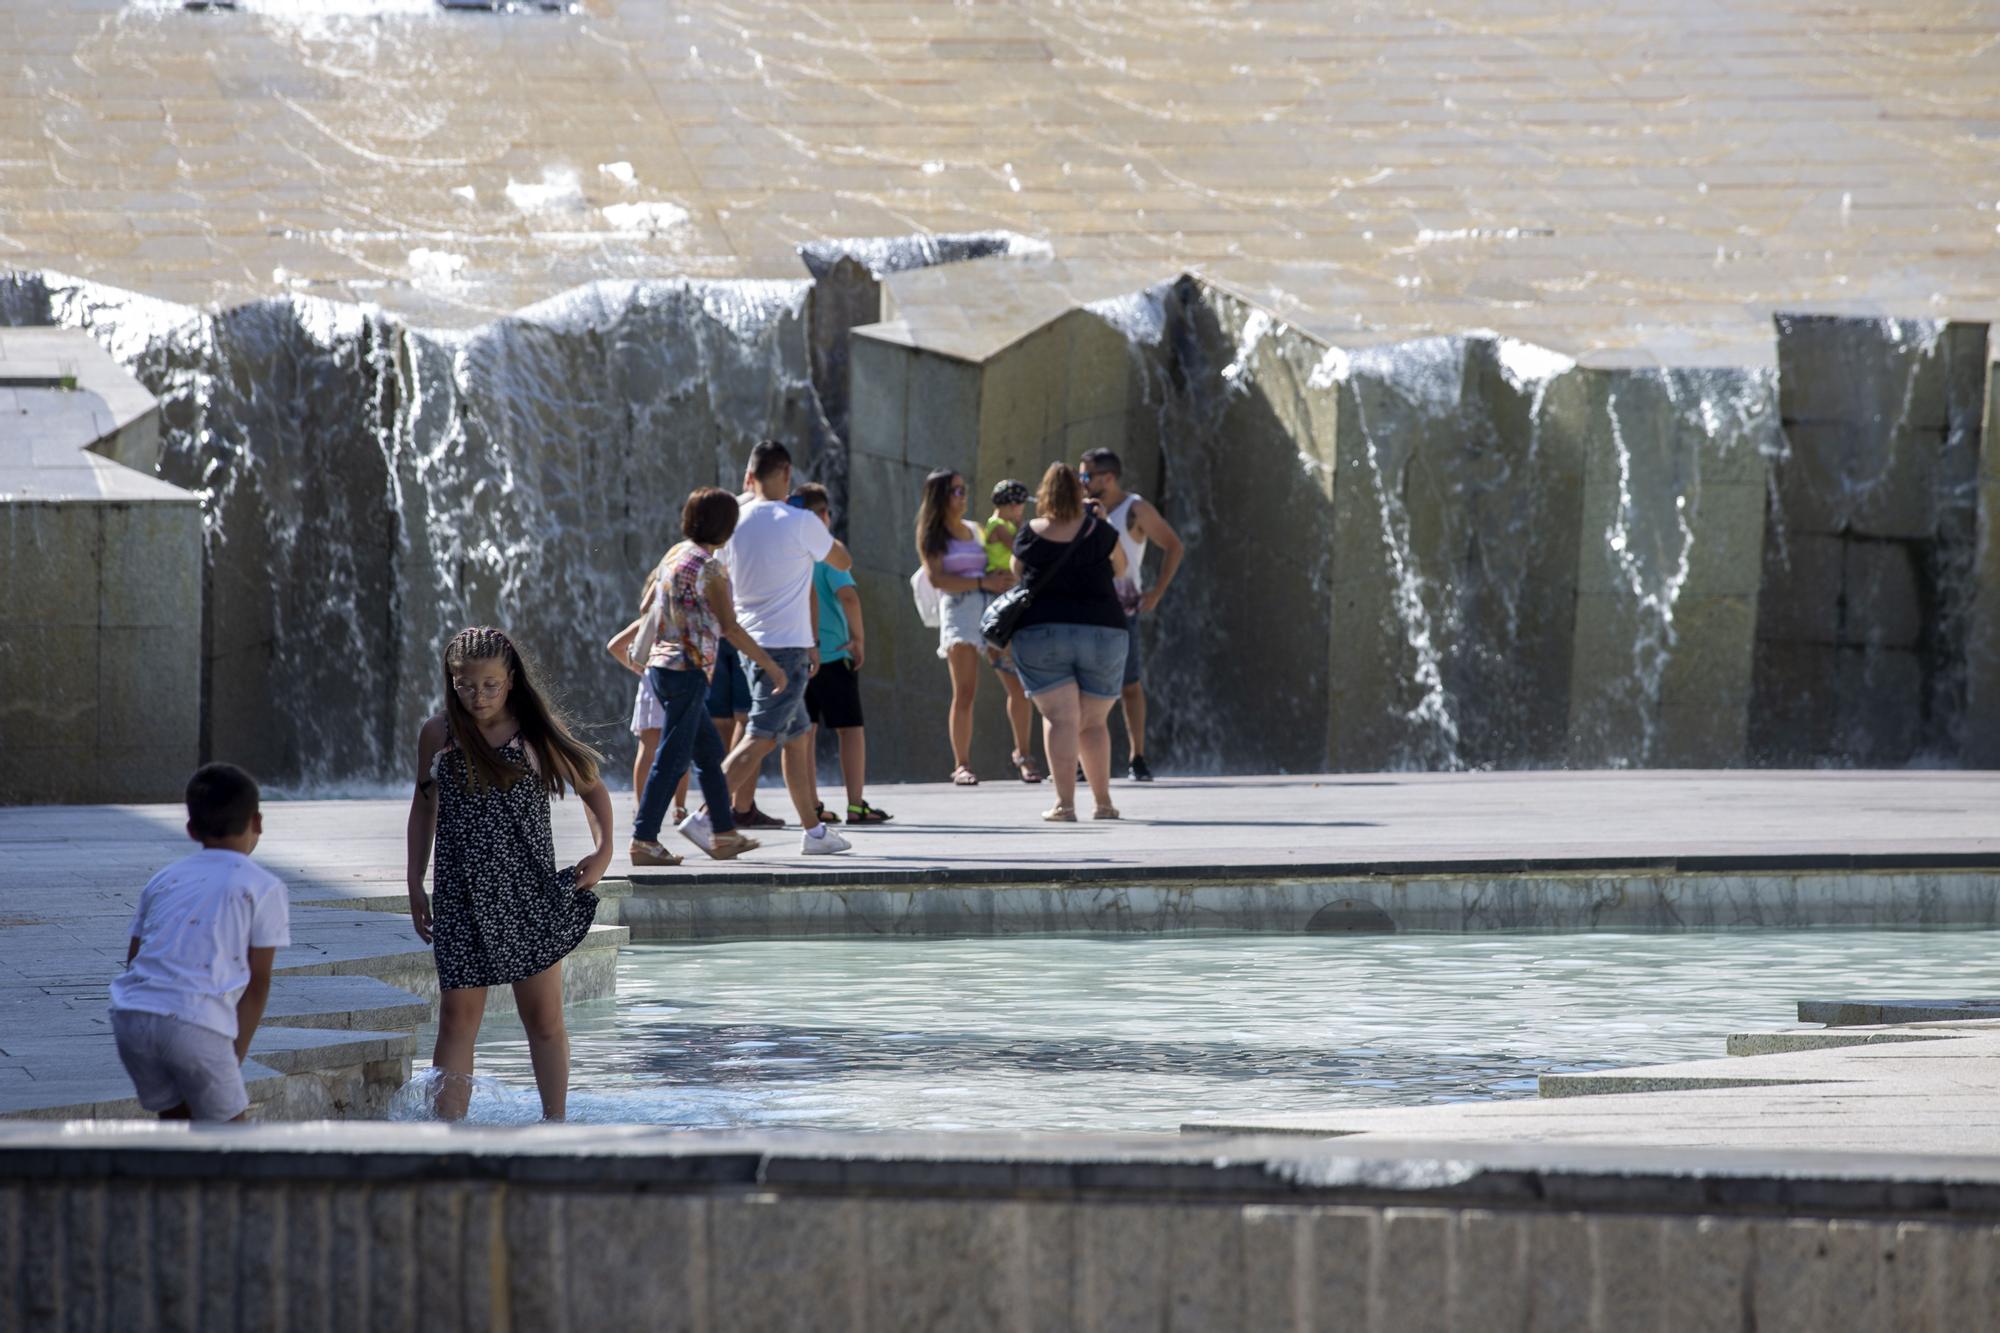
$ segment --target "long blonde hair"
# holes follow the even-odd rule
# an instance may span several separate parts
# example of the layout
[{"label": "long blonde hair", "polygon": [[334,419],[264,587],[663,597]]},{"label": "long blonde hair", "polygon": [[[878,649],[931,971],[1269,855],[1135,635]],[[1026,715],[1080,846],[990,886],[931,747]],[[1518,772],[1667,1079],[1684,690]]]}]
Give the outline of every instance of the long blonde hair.
[{"label": "long blonde hair", "polygon": [[546,700],[533,671],[504,631],[491,627],[464,628],[446,645],[442,657],[446,718],[453,740],[467,758],[466,788],[475,793],[489,788],[506,791],[529,770],[505,758],[486,739],[454,688],[453,677],[469,661],[500,660],[511,676],[507,699],[525,744],[533,747],[541,762],[540,780],[551,795],[561,796],[567,787],[579,791],[597,785],[602,755],[574,736],[563,714]]}]

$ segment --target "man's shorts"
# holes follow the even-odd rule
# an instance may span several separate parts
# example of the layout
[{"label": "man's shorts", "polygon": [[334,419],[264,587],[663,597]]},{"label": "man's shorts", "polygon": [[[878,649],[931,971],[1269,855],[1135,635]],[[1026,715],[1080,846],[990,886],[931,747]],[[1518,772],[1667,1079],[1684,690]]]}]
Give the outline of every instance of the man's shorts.
[{"label": "man's shorts", "polygon": [[[711,676],[707,698],[707,707],[711,718],[726,723],[735,716],[749,712],[751,703],[750,688],[744,663],[734,645],[724,639],[719,641],[715,668]],[[726,741],[728,733],[726,725],[722,731]]]},{"label": "man's shorts", "polygon": [[805,696],[808,680],[809,650],[805,648],[776,648],[766,650],[774,662],[786,675],[786,684],[782,691],[773,691],[770,678],[755,662],[748,662],[750,701],[747,726],[748,735],[759,739],[772,740],[782,745],[807,733],[811,725],[806,711]]},{"label": "man's shorts", "polygon": [[186,1104],[194,1120],[231,1121],[250,1105],[233,1039],[219,1032],[169,1015],[137,1010],[113,1009],[110,1017],[118,1052],[136,1088],[141,1108],[156,1113]]},{"label": "man's shorts", "polygon": [[850,660],[844,659],[824,664],[807,685],[806,706],[809,718],[814,724],[837,730],[864,726],[858,675]]},{"label": "man's shorts", "polygon": [[1135,613],[1126,617],[1128,640],[1123,671],[1123,686],[1130,686],[1140,681],[1141,667],[1140,628],[1140,616]]}]

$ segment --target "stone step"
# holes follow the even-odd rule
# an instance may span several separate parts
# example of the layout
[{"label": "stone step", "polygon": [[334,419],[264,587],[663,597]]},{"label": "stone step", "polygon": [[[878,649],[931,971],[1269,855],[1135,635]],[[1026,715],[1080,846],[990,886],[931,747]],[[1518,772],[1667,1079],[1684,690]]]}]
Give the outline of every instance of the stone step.
[{"label": "stone step", "polygon": [[1965,999],[1916,999],[1860,1000],[1821,999],[1800,1000],[1797,1007],[1799,1021],[1823,1023],[1831,1027],[1872,1026],[1957,1020],[2000,1019],[2000,998],[1969,998]]},{"label": "stone step", "polygon": [[269,1028],[411,1030],[429,1021],[432,1006],[423,997],[371,976],[321,976],[289,975],[275,977],[262,1023]]}]

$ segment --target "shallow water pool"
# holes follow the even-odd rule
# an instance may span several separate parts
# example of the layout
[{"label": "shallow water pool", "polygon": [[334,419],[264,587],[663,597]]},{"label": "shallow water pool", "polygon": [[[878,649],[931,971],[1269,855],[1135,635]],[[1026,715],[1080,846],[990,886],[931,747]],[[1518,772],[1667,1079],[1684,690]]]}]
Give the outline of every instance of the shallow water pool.
[{"label": "shallow water pool", "polygon": [[[1995,989],[1992,933],[1819,931],[1656,935],[1133,936],[816,940],[636,946],[622,955],[617,999],[572,1007],[572,1119],[698,1126],[860,1129],[1012,1129],[1174,1132],[1183,1122],[1231,1115],[1533,1096],[1538,1074],[1721,1056],[1728,1032],[1793,1025],[1796,998],[1989,994]],[[538,1105],[518,1020],[491,1018],[480,1043],[474,1120],[533,1120]],[[428,1059],[429,1032],[420,1035],[419,1066]]]}]

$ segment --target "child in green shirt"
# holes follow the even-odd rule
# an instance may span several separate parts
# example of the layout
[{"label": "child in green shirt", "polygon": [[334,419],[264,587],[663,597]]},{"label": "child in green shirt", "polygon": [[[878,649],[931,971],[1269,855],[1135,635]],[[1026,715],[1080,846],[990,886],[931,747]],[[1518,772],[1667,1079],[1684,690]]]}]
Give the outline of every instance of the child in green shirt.
[{"label": "child in green shirt", "polygon": [[[1020,480],[1008,479],[996,484],[991,495],[994,512],[980,528],[986,552],[988,572],[1010,571],[1014,541],[1020,530],[1031,491]],[[1032,752],[1032,707],[1008,654],[989,652],[989,658],[999,673],[1007,695],[1007,709],[1014,740],[1012,760],[1024,782],[1040,782],[1044,775]]]}]

